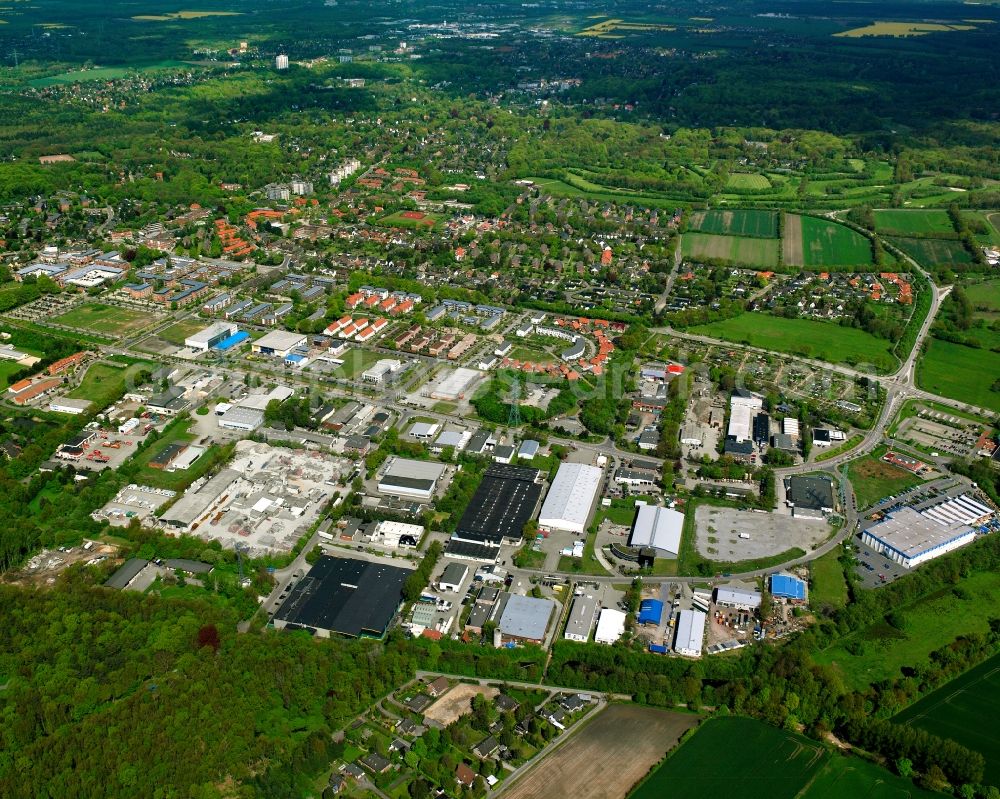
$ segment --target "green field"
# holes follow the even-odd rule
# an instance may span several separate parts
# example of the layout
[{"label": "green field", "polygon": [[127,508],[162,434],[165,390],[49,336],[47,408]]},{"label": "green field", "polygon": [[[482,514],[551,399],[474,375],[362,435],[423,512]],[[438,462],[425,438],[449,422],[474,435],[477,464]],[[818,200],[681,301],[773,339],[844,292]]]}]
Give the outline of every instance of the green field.
[{"label": "green field", "polygon": [[940,265],[967,264],[972,262],[971,256],[960,241],[943,239],[891,237],[889,242],[911,257],[924,267],[935,267]]},{"label": "green field", "polygon": [[155,371],[156,365],[149,362],[141,362],[130,365],[115,366],[108,363],[95,362],[89,366],[79,386],[66,395],[71,398],[90,400],[94,403],[90,410],[100,411],[121,397],[130,385],[134,384],[136,375],[143,370]]},{"label": "green field", "polygon": [[344,363],[331,372],[332,377],[352,379],[376,363],[382,356],[375,352],[351,347],[343,356]]},{"label": "green field", "polygon": [[97,303],[89,303],[80,306],[51,320],[52,322],[70,327],[80,328],[111,336],[120,336],[143,328],[151,322],[151,314]]},{"label": "green field", "polygon": [[115,67],[96,67],[84,70],[69,71],[54,75],[29,81],[29,85],[37,88],[91,81],[104,81],[117,80],[134,74],[186,67],[190,69],[190,65],[179,61],[165,61],[145,66]]},{"label": "green field", "polygon": [[745,313],[732,318],[690,328],[689,332],[721,338],[762,348],[812,357],[835,363],[870,363],[884,371],[896,367],[896,360],[890,353],[891,343],[877,338],[860,329],[844,327],[826,322],[807,319],[788,319],[761,313]]},{"label": "green field", "polygon": [[817,268],[830,267],[866,267],[872,264],[871,244],[865,237],[843,225],[816,217],[788,214],[785,219],[784,238],[784,260],[787,265]]},{"label": "green field", "polygon": [[168,327],[157,334],[159,339],[178,346],[184,346],[185,339],[205,328],[207,326],[205,322],[201,320],[187,320],[179,322]]},{"label": "green field", "polygon": [[682,252],[684,257],[696,260],[713,259],[756,267],[774,267],[778,265],[779,243],[776,239],[772,239],[710,234],[694,232],[682,234]]},{"label": "green field", "polygon": [[884,454],[884,448],[880,448],[873,454],[851,462],[848,466],[848,476],[855,491],[858,508],[867,508],[885,497],[897,495],[906,489],[918,485],[924,481],[905,470],[880,460],[880,455]]},{"label": "green field", "polygon": [[888,209],[874,211],[876,231],[880,233],[904,236],[917,236],[939,234],[954,234],[954,228],[946,210],[910,210]]},{"label": "green field", "polygon": [[815,608],[824,607],[840,608],[846,605],[848,598],[847,584],[842,565],[839,560],[841,550],[839,547],[810,563],[811,579],[811,584],[808,595],[810,604]]},{"label": "green field", "polygon": [[1000,354],[986,349],[976,349],[930,337],[926,349],[918,361],[917,374],[918,385],[927,391],[989,409],[1000,412],[1000,393],[990,388],[1000,375]]},{"label": "green field", "polygon": [[206,451],[187,469],[171,471],[150,467],[149,462],[170,445],[176,443],[193,444],[196,437],[190,430],[195,421],[190,420],[171,427],[162,438],[136,456],[135,463],[140,467],[136,475],[136,481],[144,485],[181,492],[194,481],[211,470],[224,456],[228,457],[232,451],[233,444],[222,447],[216,445],[208,446]]},{"label": "green field", "polygon": [[[709,210],[692,214],[688,224],[689,230],[696,232],[769,238],[777,238],[777,213],[773,211],[759,210]],[[740,177],[763,177],[750,175]]]},{"label": "green field", "polygon": [[986,760],[983,783],[996,785],[1000,784],[1000,725],[983,722],[987,719],[996,719],[1000,713],[1000,655],[996,655],[934,691],[895,717],[893,721],[909,724],[941,737],[949,738],[982,754]]},{"label": "green field", "polygon": [[793,799],[823,766],[828,757],[826,749],[819,744],[796,734],[777,729],[759,721],[740,717],[721,717],[706,720],[693,736],[676,749],[631,795],[629,799],[661,799],[665,796],[687,797],[738,796],[742,799]]},{"label": "green field", "polygon": [[[985,634],[989,629],[989,619],[1000,615],[1000,573],[980,572],[963,579],[959,584],[973,598],[961,600],[949,589],[943,589],[898,610],[905,620],[900,631],[884,622],[856,632],[814,655],[816,663],[832,666],[841,673],[848,687],[862,691],[874,682],[900,677],[902,667],[927,663],[929,653],[950,643],[957,637],[975,632]],[[846,648],[850,646],[862,646],[861,654],[851,654]]]},{"label": "green field", "polygon": [[[393,227],[418,230],[432,230],[437,226],[441,219],[439,215],[429,213],[409,211],[399,211],[379,219],[377,224],[381,226]],[[417,219],[408,217],[407,214],[422,214],[422,218]]]},{"label": "green field", "polygon": [[911,781],[900,777],[870,762],[854,757],[833,756],[798,799],[929,799],[940,798],[941,794],[928,792],[918,787]]},{"label": "green field", "polygon": [[766,190],[773,187],[767,177],[761,174],[743,173],[733,173],[728,178],[726,184],[726,189],[737,190]]}]

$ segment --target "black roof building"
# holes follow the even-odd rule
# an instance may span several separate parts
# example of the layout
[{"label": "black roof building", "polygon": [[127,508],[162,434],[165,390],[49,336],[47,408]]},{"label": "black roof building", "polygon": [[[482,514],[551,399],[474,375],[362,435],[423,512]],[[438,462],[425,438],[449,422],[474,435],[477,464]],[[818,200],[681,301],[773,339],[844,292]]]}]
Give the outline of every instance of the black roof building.
[{"label": "black roof building", "polygon": [[532,516],[540,496],[542,487],[536,480],[539,473],[537,469],[494,463],[487,470],[457,527],[455,537],[470,542],[498,546],[504,541],[519,543],[523,536],[523,527]]},{"label": "black roof building", "polygon": [[125,589],[140,572],[148,565],[149,561],[143,559],[131,558],[124,563],[104,584],[107,587],[119,590]]},{"label": "black roof building", "polygon": [[753,439],[757,442],[767,442],[770,437],[770,417],[766,414],[761,413],[756,415],[753,422]]},{"label": "black roof building", "polygon": [[806,509],[816,511],[830,511],[835,507],[834,492],[832,481],[828,478],[824,477],[795,475],[788,479],[786,485],[787,499],[796,509]]},{"label": "black roof building", "polygon": [[354,637],[383,637],[402,600],[402,587],[411,570],[372,562],[328,556],[319,559],[306,576],[301,579],[275,614],[274,625],[278,628],[310,629],[322,637],[328,637],[332,634]]},{"label": "black roof building", "polygon": [[499,545],[491,545],[471,542],[450,538],[445,547],[445,554],[451,557],[462,558],[476,561],[489,562],[496,562],[500,551]]}]

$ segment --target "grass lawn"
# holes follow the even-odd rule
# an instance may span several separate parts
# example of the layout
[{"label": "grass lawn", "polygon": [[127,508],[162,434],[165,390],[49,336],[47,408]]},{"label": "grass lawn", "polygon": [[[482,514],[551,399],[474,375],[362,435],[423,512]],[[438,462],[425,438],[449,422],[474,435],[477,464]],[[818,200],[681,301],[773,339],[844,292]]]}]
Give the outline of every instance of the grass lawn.
[{"label": "grass lawn", "polygon": [[726,188],[738,190],[744,189],[755,190],[771,189],[772,185],[766,176],[760,174],[744,173],[731,173],[727,180]]},{"label": "grass lawn", "polygon": [[810,604],[817,608],[825,606],[839,608],[846,605],[848,598],[847,582],[839,558],[842,550],[838,547],[810,564],[811,576],[811,584],[809,592],[809,598]]},{"label": "grass lawn", "polygon": [[[852,689],[863,690],[871,683],[900,676],[900,668],[927,662],[928,653],[952,642],[956,637],[973,633],[987,634],[989,627],[989,619],[1000,614],[1000,572],[979,572],[961,580],[959,585],[973,597],[968,600],[959,599],[950,589],[943,589],[919,600],[913,604],[899,609],[904,619],[903,630],[899,631],[883,622],[860,631],[813,655],[817,663],[832,666],[841,673],[847,685]],[[863,650],[857,655],[849,653],[845,647],[852,641],[862,642]]]},{"label": "grass lawn", "polygon": [[917,365],[917,383],[921,388],[934,393],[995,411],[1000,411],[1000,393],[990,389],[1000,374],[1000,354],[986,349],[976,349],[930,337]]},{"label": "grass lawn", "polygon": [[542,349],[523,346],[519,346],[514,348],[508,356],[513,360],[523,361],[528,361],[536,363],[544,363],[553,362],[555,359],[552,354]]},{"label": "grass lawn", "polygon": [[872,264],[871,246],[868,239],[846,226],[827,220],[809,216],[798,216],[790,214],[786,216],[785,234],[786,243],[786,264],[794,266],[815,267],[835,267],[839,266],[866,267]]},{"label": "grass lawn", "polygon": [[867,508],[887,496],[896,495],[908,488],[921,484],[922,480],[911,473],[898,467],[880,460],[879,455],[884,454],[884,449],[880,448],[873,454],[851,462],[848,466],[848,475],[856,495],[858,508]]},{"label": "grass lawn", "polygon": [[682,252],[685,257],[697,260],[702,259],[716,259],[758,267],[774,267],[778,265],[779,243],[778,239],[771,239],[740,236],[729,236],[694,232],[682,234]]},{"label": "grass lawn", "polygon": [[100,334],[115,336],[120,336],[143,328],[151,322],[151,314],[97,303],[87,303],[53,319],[54,323],[93,331]]},{"label": "grass lawn", "polygon": [[[5,360],[0,360],[0,390],[5,390],[11,383],[10,377],[22,371],[25,367],[13,361]],[[26,352],[22,347],[19,351]]]},{"label": "grass lawn", "polygon": [[343,355],[344,363],[330,373],[334,378],[345,378],[352,379],[375,364],[382,356],[375,352],[356,348],[352,348]]},{"label": "grass lawn", "polygon": [[432,406],[432,410],[437,413],[446,414],[453,414],[457,408],[457,404],[444,401],[439,401]]},{"label": "grass lawn", "polygon": [[[696,232],[771,238],[777,238],[777,213],[773,211],[753,210],[710,210],[692,213],[689,223],[689,229]],[[747,177],[763,177],[761,176],[743,176]]]},{"label": "grass lawn", "polygon": [[227,447],[211,446],[188,469],[172,471],[153,468],[148,465],[151,460],[172,443],[192,443],[196,437],[188,431],[195,421],[193,419],[172,428],[156,442],[136,456],[135,462],[141,467],[136,476],[136,482],[158,488],[182,491],[194,481],[209,471],[218,461],[224,450],[232,450],[232,445]]},{"label": "grass lawn", "polygon": [[157,365],[145,361],[141,361],[124,367],[103,362],[95,362],[89,366],[79,386],[68,393],[68,397],[76,399],[86,399],[94,402],[92,410],[101,410],[114,402],[124,394],[130,385],[134,385],[136,375],[143,370],[153,371]]},{"label": "grass lawn", "polygon": [[874,211],[876,230],[880,233],[892,234],[904,236],[919,236],[929,234],[954,234],[954,228],[946,211],[937,209],[915,210],[888,209]]},{"label": "grass lawn", "polygon": [[852,449],[860,444],[863,440],[863,435],[857,433],[839,446],[830,449],[818,455],[815,459],[817,463],[837,456]]},{"label": "grass lawn", "polygon": [[788,319],[761,313],[745,313],[732,318],[690,328],[689,332],[711,336],[766,349],[812,357],[835,363],[870,363],[885,372],[897,366],[896,360],[890,353],[892,343],[875,337],[860,329],[845,327],[822,321],[807,319]]},{"label": "grass lawn", "polygon": [[185,339],[198,332],[208,326],[203,320],[187,320],[177,323],[166,328],[158,334],[158,338],[177,346],[184,346]]},{"label": "grass lawn", "polygon": [[430,230],[436,227],[441,219],[441,215],[419,211],[399,211],[378,220],[377,224],[383,226],[419,230]]},{"label": "grass lawn", "polygon": [[[630,799],[660,799],[665,796],[682,796],[701,797],[737,795],[744,799],[793,799],[822,767],[829,756],[824,746],[796,734],[777,729],[759,721],[740,717],[721,717],[706,720],[694,735],[681,745],[631,794]],[[718,767],[724,757],[725,768]]]},{"label": "grass lawn", "polygon": [[944,738],[949,738],[982,754],[986,760],[984,784],[1000,784],[1000,728],[995,724],[984,724],[983,719],[996,718],[1000,712],[1000,655],[996,655],[932,692],[894,718],[895,722],[908,724]]}]

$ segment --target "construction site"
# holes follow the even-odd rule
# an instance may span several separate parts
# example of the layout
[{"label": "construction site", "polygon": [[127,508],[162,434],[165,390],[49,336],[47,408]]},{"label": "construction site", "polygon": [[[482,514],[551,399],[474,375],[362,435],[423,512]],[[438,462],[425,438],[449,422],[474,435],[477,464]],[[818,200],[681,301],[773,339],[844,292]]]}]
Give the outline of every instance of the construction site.
[{"label": "construction site", "polygon": [[233,550],[239,546],[253,556],[290,551],[296,542],[317,520],[331,498],[335,495],[338,481],[352,469],[351,461],[314,451],[288,449],[250,441],[241,441],[231,462],[214,476],[200,479],[159,518],[160,525],[168,531],[192,534],[207,540],[216,540]]}]

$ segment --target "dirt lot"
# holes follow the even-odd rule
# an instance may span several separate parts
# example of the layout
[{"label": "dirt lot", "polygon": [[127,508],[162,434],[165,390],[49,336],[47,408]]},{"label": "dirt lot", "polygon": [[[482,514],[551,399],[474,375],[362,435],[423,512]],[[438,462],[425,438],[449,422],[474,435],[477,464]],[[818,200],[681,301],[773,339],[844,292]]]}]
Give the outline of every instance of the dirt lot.
[{"label": "dirt lot", "polygon": [[492,687],[466,684],[458,684],[428,708],[425,714],[425,718],[445,726],[449,725],[464,715],[471,712],[471,702],[473,695],[482,694],[486,699],[491,700],[499,693],[497,689]]},{"label": "dirt lot", "polygon": [[631,789],[674,744],[687,729],[697,726],[698,718],[692,715],[625,705],[612,705],[600,713],[568,741],[503,792],[504,799],[534,799],[539,796],[548,799],[623,799]]},{"label": "dirt lot", "polygon": [[[754,559],[779,554],[795,547],[809,551],[829,536],[829,526],[825,521],[804,519],[773,513],[758,513],[730,508],[702,505],[696,510],[697,549],[700,554],[713,560],[730,562]],[[739,534],[747,534],[750,538],[740,538]]]},{"label": "dirt lot", "polygon": [[73,564],[90,562],[95,559],[106,559],[117,556],[117,547],[103,544],[97,544],[85,551],[82,546],[71,548],[65,551],[51,550],[43,550],[31,558],[20,570],[7,573],[1,578],[3,582],[24,587],[43,587],[53,585],[61,572]]},{"label": "dirt lot", "polygon": [[796,265],[804,263],[801,217],[794,214],[786,214],[783,240],[782,244],[783,250],[783,262],[787,264]]}]

